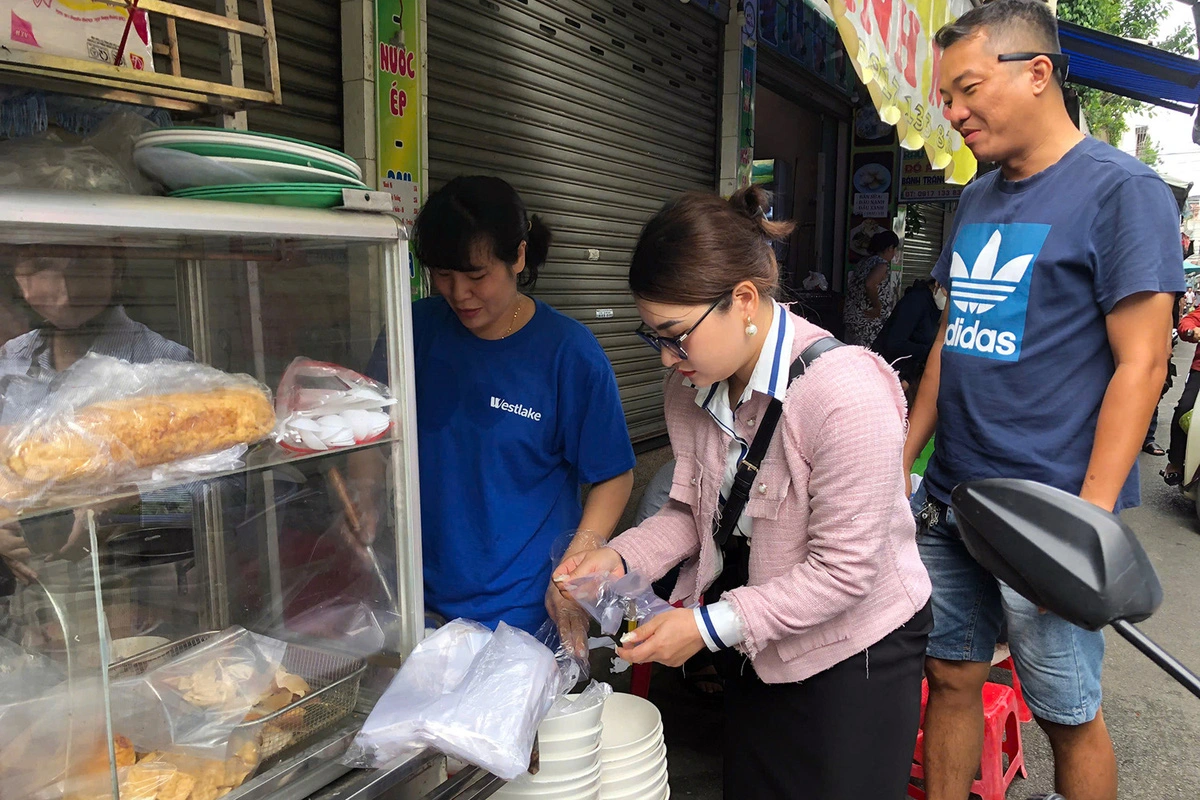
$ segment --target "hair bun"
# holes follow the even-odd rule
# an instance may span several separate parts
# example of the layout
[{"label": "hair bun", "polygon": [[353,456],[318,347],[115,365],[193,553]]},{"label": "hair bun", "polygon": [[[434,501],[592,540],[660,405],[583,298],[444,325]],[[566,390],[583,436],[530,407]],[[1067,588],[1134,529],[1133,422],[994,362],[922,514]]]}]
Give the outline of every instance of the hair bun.
[{"label": "hair bun", "polygon": [[759,185],[751,185],[735,192],[728,201],[733,210],[756,225],[765,238],[772,241],[782,241],[788,238],[796,227],[791,221],[770,221],[766,215],[771,209],[772,195]]}]

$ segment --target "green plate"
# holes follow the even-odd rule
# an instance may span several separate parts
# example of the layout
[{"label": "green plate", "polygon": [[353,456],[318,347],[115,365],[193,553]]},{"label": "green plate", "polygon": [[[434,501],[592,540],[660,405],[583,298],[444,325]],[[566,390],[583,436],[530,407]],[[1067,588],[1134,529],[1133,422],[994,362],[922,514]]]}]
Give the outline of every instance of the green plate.
[{"label": "green plate", "polygon": [[212,143],[169,143],[148,145],[148,146],[185,152],[200,156],[261,160],[316,168],[346,176],[358,180],[357,175],[352,171],[338,164],[322,161],[271,149]]},{"label": "green plate", "polygon": [[342,186],[322,184],[258,184],[232,187],[221,186],[190,189],[171,193],[172,197],[188,199],[201,199],[228,202],[308,208],[333,208],[343,204]]}]

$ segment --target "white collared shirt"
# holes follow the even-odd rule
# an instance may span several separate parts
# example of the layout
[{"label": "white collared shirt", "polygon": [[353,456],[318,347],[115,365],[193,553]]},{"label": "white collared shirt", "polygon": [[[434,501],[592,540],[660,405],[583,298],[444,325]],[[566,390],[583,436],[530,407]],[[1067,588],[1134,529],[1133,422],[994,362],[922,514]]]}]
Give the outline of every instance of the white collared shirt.
[{"label": "white collared shirt", "polygon": [[[794,327],[785,308],[773,300],[773,318],[751,378],[736,405],[730,404],[728,380],[705,387],[697,387],[696,404],[708,412],[718,426],[732,437],[720,491],[720,502],[722,506],[729,495],[741,461],[747,453],[751,443],[736,433],[734,423],[736,412],[757,392],[782,401],[788,388]],[[731,604],[725,600],[708,606],[695,609],[697,624],[708,649],[715,651],[740,643],[744,637],[741,631],[741,625]],[[733,534],[752,538],[753,520],[743,510]],[[718,548],[718,576],[721,570],[720,553]],[[756,421],[750,420],[748,424],[752,428]]]}]

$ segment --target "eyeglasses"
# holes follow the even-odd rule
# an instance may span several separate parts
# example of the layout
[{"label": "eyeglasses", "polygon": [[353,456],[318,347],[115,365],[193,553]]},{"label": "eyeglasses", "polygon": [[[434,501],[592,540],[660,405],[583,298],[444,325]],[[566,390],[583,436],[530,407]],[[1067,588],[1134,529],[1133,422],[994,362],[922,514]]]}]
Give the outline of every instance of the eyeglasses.
[{"label": "eyeglasses", "polygon": [[656,333],[644,323],[636,330],[637,335],[645,342],[656,350],[660,352],[665,348],[680,359],[685,361],[689,358],[687,352],[683,346],[683,342],[692,334],[712,311],[726,299],[724,295],[712,303],[706,311],[694,325],[682,334],[672,337],[662,336]]},{"label": "eyeglasses", "polygon": [[1046,57],[1052,65],[1058,78],[1060,85],[1065,83],[1069,74],[1069,56],[1062,53],[1028,52],[998,54],[998,62],[1012,62],[1031,61],[1039,57]]}]

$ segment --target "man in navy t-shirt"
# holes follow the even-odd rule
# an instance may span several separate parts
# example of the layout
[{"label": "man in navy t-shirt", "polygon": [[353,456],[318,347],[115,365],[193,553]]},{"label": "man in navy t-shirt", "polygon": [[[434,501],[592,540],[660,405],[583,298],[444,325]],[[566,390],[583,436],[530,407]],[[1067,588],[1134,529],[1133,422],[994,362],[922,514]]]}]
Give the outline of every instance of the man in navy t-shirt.
[{"label": "man in navy t-shirt", "polygon": [[947,117],[979,160],[1000,165],[965,189],[946,249],[932,275],[949,290],[949,299],[911,417],[905,464],[911,465],[936,430],[936,449],[914,501],[920,549],[934,585],[935,628],[926,653],[930,695],[925,725],[926,789],[930,800],[965,800],[979,762],[983,731],[980,694],[1003,623],[1028,704],[1051,741],[1056,755],[1056,790],[1075,800],[1116,800],[1116,762],[1100,708],[1104,638],[1039,610],[985,572],[966,552],[947,504],[956,484],[995,476],[1039,480],[1114,511],[1138,504],[1137,456],[1165,376],[1173,294],[1184,289],[1178,246],[1178,209],[1164,181],[1137,160],[1078,132],[1065,110],[1061,86],[1067,66],[1059,48],[1055,18],[1043,1],[996,0],[966,14],[937,34],[942,54],[940,84]]}]

